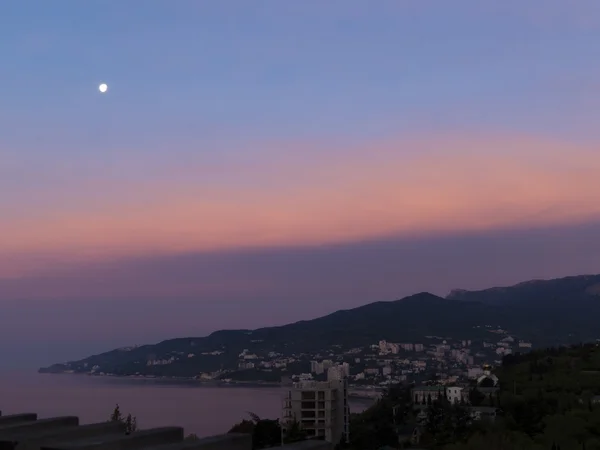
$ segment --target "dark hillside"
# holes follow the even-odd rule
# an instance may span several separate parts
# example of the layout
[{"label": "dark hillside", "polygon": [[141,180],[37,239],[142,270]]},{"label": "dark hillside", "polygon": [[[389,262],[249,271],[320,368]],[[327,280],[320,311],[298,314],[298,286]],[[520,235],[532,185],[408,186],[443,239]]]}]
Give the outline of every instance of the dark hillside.
[{"label": "dark hillside", "polygon": [[508,287],[498,287],[476,291],[456,290],[447,295],[448,299],[464,301],[478,301],[483,303],[510,306],[533,306],[537,307],[562,304],[569,301],[596,300],[600,303],[600,275],[582,275],[550,280],[532,280]]}]

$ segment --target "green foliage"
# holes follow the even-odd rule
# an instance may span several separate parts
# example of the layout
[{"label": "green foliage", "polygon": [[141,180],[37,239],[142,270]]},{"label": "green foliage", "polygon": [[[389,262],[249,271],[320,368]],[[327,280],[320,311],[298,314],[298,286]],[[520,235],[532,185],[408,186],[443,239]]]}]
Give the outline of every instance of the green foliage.
[{"label": "green foliage", "polygon": [[373,405],[362,413],[350,415],[350,442],[349,447],[353,449],[375,449],[386,446],[398,446],[398,429],[404,427],[410,423],[412,412],[410,386],[396,385],[387,388],[380,399]]},{"label": "green foliage", "polygon": [[426,433],[425,438],[436,446],[442,446],[446,444],[461,441],[465,439],[469,434],[471,421],[469,410],[463,405],[457,404],[451,404],[445,396],[441,396],[428,406],[426,411],[427,417],[425,428]]},{"label": "green foliage", "polygon": [[535,444],[528,436],[510,431],[506,430],[487,430],[489,431],[476,433],[469,437],[466,442],[459,442],[445,446],[444,450],[534,450],[545,450],[545,447]]},{"label": "green foliage", "polygon": [[471,405],[476,406],[480,406],[484,403],[485,399],[485,395],[483,394],[478,390],[474,388],[471,388],[469,392],[469,401]]},{"label": "green foliage", "polygon": [[600,393],[600,350],[595,344],[546,349],[524,354],[510,355],[504,358],[503,365],[496,372],[501,384],[501,389],[493,401],[502,408],[503,416],[495,425],[481,427],[462,442],[447,446],[447,450],[472,450],[485,447],[489,449],[562,450],[600,449],[600,405],[596,406],[594,396]]},{"label": "green foliage", "polygon": [[237,433],[252,434],[254,430],[255,424],[252,420],[247,420],[245,419],[240,422],[236,424],[230,429],[228,433]]},{"label": "green foliage", "polygon": [[252,434],[253,449],[260,449],[277,446],[281,445],[283,438],[283,443],[290,443],[304,440],[308,437],[298,421],[293,421],[287,424],[287,432],[283,436],[281,425],[278,420],[262,419],[256,414],[252,412],[247,412],[251,420],[244,419],[229,430],[229,433],[241,433]]},{"label": "green foliage", "polygon": [[[554,348],[506,357],[503,366],[495,372],[500,381],[500,389],[496,394],[484,395],[473,390],[468,394],[472,403],[499,408],[500,413],[494,422],[473,421],[466,405],[451,405],[445,396],[426,400],[427,405],[417,405],[427,416],[419,448],[454,450],[600,450],[600,404],[595,396],[600,394],[600,348],[593,344],[559,348]],[[338,447],[360,450],[378,449],[384,446],[398,447],[400,443],[396,432],[415,424],[415,414],[412,409],[409,386],[396,386],[385,392],[378,402],[362,413],[351,415],[350,434],[351,445]]]},{"label": "green foliage", "polygon": [[299,422],[295,420],[293,420],[287,423],[286,431],[284,435],[283,443],[286,444],[302,441],[308,439],[308,435]]},{"label": "green foliage", "polygon": [[130,434],[136,431],[137,431],[137,419],[134,417],[129,413],[126,418],[125,420],[126,434]]},{"label": "green foliage", "polygon": [[114,409],[110,417],[110,421],[113,422],[122,422],[123,420],[119,405],[117,404]]},{"label": "green foliage", "polygon": [[281,442],[281,427],[278,420],[263,419],[255,422],[254,431],[253,429],[252,437],[253,449],[261,449],[269,447],[279,446]]}]

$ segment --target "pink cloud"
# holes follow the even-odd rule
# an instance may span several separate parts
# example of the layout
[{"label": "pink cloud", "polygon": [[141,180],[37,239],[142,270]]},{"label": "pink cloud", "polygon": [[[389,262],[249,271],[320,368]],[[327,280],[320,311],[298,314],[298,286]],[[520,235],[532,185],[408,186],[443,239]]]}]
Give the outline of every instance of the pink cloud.
[{"label": "pink cloud", "polygon": [[145,180],[128,181],[125,176],[104,181],[99,176],[80,186],[75,179],[63,179],[62,189],[49,189],[45,194],[49,207],[32,202],[22,205],[23,214],[10,214],[0,222],[0,234],[8,238],[0,241],[0,252],[13,257],[0,263],[0,276],[7,277],[34,272],[57,263],[152,254],[166,254],[184,251],[208,251],[241,248],[338,243],[390,236],[410,236],[450,232],[567,224],[590,220],[600,215],[597,194],[600,190],[600,152],[595,148],[531,137],[487,135],[465,136],[448,135],[443,137],[388,140],[349,148],[335,148],[309,143],[253,146],[247,157],[234,161],[186,161],[185,166],[168,165]]}]

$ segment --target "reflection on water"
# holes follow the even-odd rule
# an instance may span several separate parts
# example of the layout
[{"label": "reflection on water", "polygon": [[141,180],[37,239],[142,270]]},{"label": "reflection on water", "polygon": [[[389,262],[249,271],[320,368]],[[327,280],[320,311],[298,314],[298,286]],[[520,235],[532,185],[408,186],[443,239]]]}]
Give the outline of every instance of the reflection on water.
[{"label": "reflection on water", "polygon": [[[203,436],[225,432],[234,424],[248,417],[247,411],[251,411],[264,418],[279,418],[283,389],[279,387],[213,386],[190,382],[169,383],[162,380],[141,380],[107,377],[93,377],[82,375],[59,375],[28,373],[0,373],[0,411],[4,414],[31,412],[39,413],[40,418],[65,415],[78,415],[82,423],[98,422],[108,419],[116,403],[120,405],[122,412],[126,414],[130,412],[137,417],[140,428],[175,425],[185,427],[186,433],[194,433]],[[350,399],[351,412],[358,412],[369,406],[370,400]]]}]

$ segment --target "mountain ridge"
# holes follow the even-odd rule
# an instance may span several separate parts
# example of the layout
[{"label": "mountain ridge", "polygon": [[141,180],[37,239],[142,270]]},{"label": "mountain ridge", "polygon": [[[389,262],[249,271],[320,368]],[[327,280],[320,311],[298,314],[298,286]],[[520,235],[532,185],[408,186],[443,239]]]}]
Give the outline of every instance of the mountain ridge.
[{"label": "mountain ridge", "polygon": [[592,287],[599,287],[598,291],[591,294],[594,295],[600,295],[600,275],[586,274],[587,275],[569,276],[552,279],[536,279],[520,282],[514,285],[508,286],[497,286],[490,288],[479,290],[472,290],[454,289],[445,298],[453,300],[474,300],[492,304],[505,302],[513,304],[519,301],[530,301],[533,299],[547,299],[547,295],[562,295],[567,292],[572,293],[580,289],[580,294],[584,295],[588,294],[587,290]]},{"label": "mountain ridge", "polygon": [[[254,329],[218,330],[206,336],[170,339],[154,344],[113,350],[76,361],[41,368],[39,372],[89,372],[100,366],[103,371],[119,375],[130,375],[138,373],[151,373],[159,376],[196,375],[200,372],[237,367],[239,354],[245,349],[263,355],[274,353],[285,355],[316,354],[330,351],[333,347],[346,349],[365,347],[383,340],[394,342],[425,342],[425,335],[450,336],[454,339],[489,338],[489,327],[502,327],[519,338],[533,342],[538,346],[593,340],[600,336],[594,317],[600,313],[600,291],[596,292],[596,286],[600,286],[600,275],[582,275],[549,280],[532,280],[511,286],[473,291],[459,290],[443,298],[425,291],[392,301],[378,301],[350,309],[336,311],[321,317],[277,326]],[[170,362],[153,366],[155,360]]]}]

